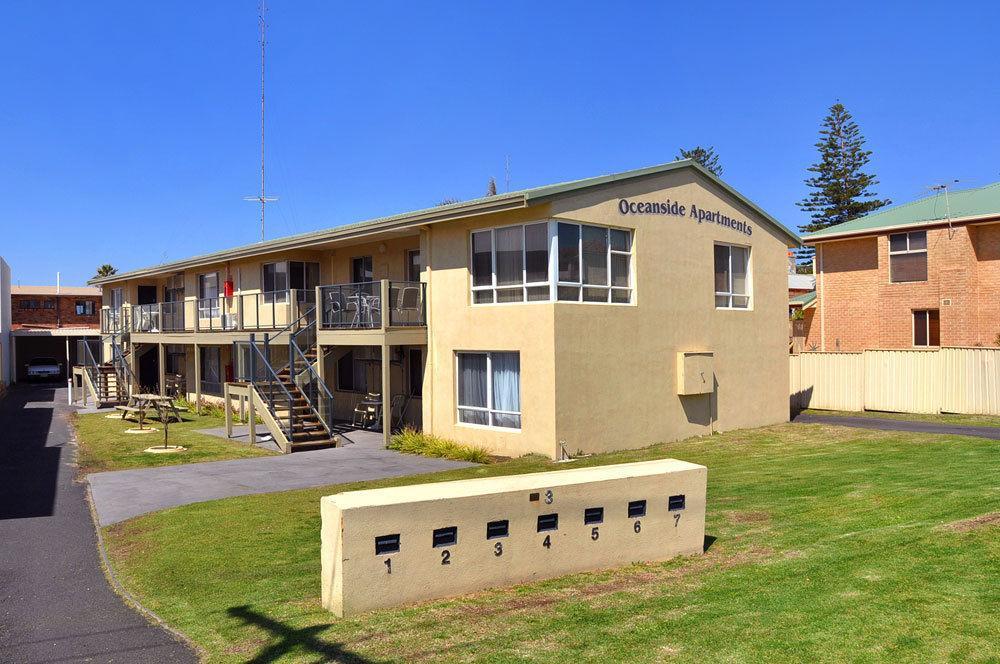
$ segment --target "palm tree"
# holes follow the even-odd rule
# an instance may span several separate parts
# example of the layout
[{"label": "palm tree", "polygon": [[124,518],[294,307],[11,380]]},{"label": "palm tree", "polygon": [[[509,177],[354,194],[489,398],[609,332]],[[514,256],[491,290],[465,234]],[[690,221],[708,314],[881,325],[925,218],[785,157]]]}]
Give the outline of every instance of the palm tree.
[{"label": "palm tree", "polygon": [[112,276],[118,272],[117,268],[116,268],[109,264],[101,264],[97,269],[95,277],[98,278],[102,278]]}]

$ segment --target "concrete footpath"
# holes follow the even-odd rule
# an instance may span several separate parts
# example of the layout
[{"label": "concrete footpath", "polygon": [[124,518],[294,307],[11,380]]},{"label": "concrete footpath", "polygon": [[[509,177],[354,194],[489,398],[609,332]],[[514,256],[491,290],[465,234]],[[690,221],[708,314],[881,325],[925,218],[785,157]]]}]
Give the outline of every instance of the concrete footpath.
[{"label": "concrete footpath", "polygon": [[0,401],[0,661],[21,664],[48,662],[197,662],[195,655],[187,646],[125,605],[109,586],[100,564],[95,532],[83,484],[76,481],[75,446],[67,416],[70,411],[65,387],[18,386]]},{"label": "concrete footpath", "polygon": [[383,448],[381,436],[368,433],[368,438],[376,440],[377,445],[368,441],[337,448],[299,452],[293,454],[226,461],[196,463],[153,468],[95,473],[87,476],[100,525],[106,526],[143,514],[177,506],[235,496],[276,492],[442,471],[474,465],[469,463],[403,454]]},{"label": "concrete footpath", "polygon": [[874,417],[831,416],[804,413],[796,416],[792,421],[796,423],[809,424],[825,424],[879,430],[969,436],[1000,440],[1000,427],[959,425],[912,420],[903,420]]}]

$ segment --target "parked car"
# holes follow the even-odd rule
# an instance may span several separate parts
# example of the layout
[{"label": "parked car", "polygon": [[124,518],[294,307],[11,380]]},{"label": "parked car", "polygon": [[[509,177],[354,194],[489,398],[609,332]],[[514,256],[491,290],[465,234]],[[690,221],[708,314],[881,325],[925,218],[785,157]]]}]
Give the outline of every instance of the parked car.
[{"label": "parked car", "polygon": [[28,380],[47,380],[58,379],[62,373],[62,363],[51,357],[35,357],[26,364],[27,376]]}]

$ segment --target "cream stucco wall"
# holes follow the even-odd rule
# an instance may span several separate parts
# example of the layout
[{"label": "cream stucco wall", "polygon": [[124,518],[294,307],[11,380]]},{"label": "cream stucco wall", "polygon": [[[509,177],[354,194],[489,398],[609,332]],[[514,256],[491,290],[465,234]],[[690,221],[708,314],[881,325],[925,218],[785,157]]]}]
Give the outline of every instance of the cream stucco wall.
[{"label": "cream stucco wall", "polygon": [[[499,454],[512,455],[535,452],[555,457],[564,449],[569,454],[631,448],[739,427],[759,426],[787,420],[787,247],[785,237],[754,211],[699,174],[686,169],[624,184],[614,184],[558,200],[550,205],[431,228],[423,241],[429,249],[431,399],[424,400],[424,427],[433,433],[486,447]],[[469,239],[472,229],[553,218],[633,230],[633,277],[636,289],[632,305],[557,303],[475,306],[470,305]],[[522,428],[519,432],[457,424],[455,352],[463,350],[515,350],[521,353]],[[714,303],[714,242],[751,246],[751,310],[719,310]],[[753,225],[752,236],[715,223],[668,215],[621,215],[617,204],[622,197],[644,201],[670,200],[718,212]],[[676,353],[683,351],[714,352],[716,389],[713,394],[680,397],[677,393]]]}]

